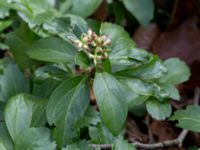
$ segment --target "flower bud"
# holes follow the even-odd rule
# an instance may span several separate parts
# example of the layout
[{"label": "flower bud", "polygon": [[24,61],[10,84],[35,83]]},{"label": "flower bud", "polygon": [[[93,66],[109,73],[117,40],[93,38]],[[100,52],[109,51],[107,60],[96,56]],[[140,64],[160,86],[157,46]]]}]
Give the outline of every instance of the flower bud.
[{"label": "flower bud", "polygon": [[90,28],[87,32],[88,37],[91,38],[93,33],[93,32]]},{"label": "flower bud", "polygon": [[97,53],[102,52],[103,52],[103,51],[102,47],[99,47],[99,45],[96,49]]},{"label": "flower bud", "polygon": [[84,43],[80,42],[78,44],[77,42],[77,47],[80,48],[82,48],[83,44]]},{"label": "flower bud", "polygon": [[97,64],[97,59],[95,59],[93,60],[95,67]]},{"label": "flower bud", "polygon": [[100,45],[103,41],[101,37],[97,37],[94,39],[97,44]]},{"label": "flower bud", "polygon": [[89,49],[89,46],[86,44],[84,44],[83,43],[82,48],[87,49]]},{"label": "flower bud", "polygon": [[101,38],[104,42],[105,41],[108,39],[105,35],[102,35]]},{"label": "flower bud", "polygon": [[92,38],[94,39],[98,37],[96,33],[94,32],[92,32]]},{"label": "flower bud", "polygon": [[111,40],[110,39],[106,39],[108,40],[104,41],[102,45],[105,46],[107,46],[111,44]]},{"label": "flower bud", "polygon": [[82,41],[85,43],[89,42],[90,39],[89,39],[87,35],[85,35],[82,37]]},{"label": "flower bud", "polygon": [[93,47],[96,47],[97,45],[95,41],[92,41],[91,44]]},{"label": "flower bud", "polygon": [[108,58],[108,53],[106,51],[104,54],[105,58]]}]

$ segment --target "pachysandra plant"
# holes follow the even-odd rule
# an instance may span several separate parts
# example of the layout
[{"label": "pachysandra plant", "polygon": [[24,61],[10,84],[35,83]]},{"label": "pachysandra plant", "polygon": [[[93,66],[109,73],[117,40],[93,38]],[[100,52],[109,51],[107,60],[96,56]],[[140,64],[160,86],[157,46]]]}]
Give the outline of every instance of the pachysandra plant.
[{"label": "pachysandra plant", "polygon": [[[100,28],[87,24],[82,18],[72,15],[62,15],[66,10],[60,7],[56,9],[53,7],[51,1],[43,1],[49,3],[37,8],[41,11],[29,13],[29,9],[33,9],[40,3],[30,0],[28,4],[23,3],[23,8],[19,6],[18,0],[10,0],[9,6],[6,0],[0,1],[0,3],[15,10],[27,24],[23,23],[19,28],[6,35],[6,44],[9,46],[14,58],[4,58],[0,62],[0,149],[5,150],[39,149],[48,150],[52,150],[56,149],[61,150],[88,150],[92,149],[91,144],[113,144],[113,150],[129,149],[134,150],[133,146],[123,139],[123,135],[125,130],[125,123],[129,112],[135,115],[143,115],[147,112],[154,118],[158,120],[163,120],[171,116],[172,109],[169,100],[181,100],[176,85],[185,81],[189,78],[190,72],[186,64],[177,58],[171,58],[164,61],[160,61],[159,57],[137,47],[126,31],[122,27],[109,23],[102,23]],[[82,13],[75,6],[73,10],[67,8],[67,12]],[[178,112],[173,119],[182,117]],[[74,0],[70,5],[74,5],[79,0]],[[83,16],[88,16],[93,11],[89,11]],[[101,1],[96,1],[95,6],[99,5]],[[98,110],[93,105],[97,106]],[[43,8],[45,5],[45,12]]]},{"label": "pachysandra plant", "polygon": [[[78,29],[74,27],[71,33],[72,36],[67,36],[68,40],[62,39],[54,36],[41,39],[37,37],[28,47],[29,62],[32,58],[39,61],[33,62],[34,66],[43,62],[43,66],[33,70],[34,74],[30,76],[31,72],[28,73],[29,80],[24,76],[14,62],[8,59],[2,61],[2,72],[0,86],[1,84],[1,100],[5,108],[4,114],[1,119],[4,120],[1,127],[7,130],[5,134],[6,140],[0,140],[1,145],[6,149],[10,147],[5,141],[10,141],[16,150],[25,148],[30,146],[34,149],[35,144],[30,144],[35,142],[41,148],[50,150],[56,147],[59,149],[73,147],[78,149],[85,146],[89,150],[88,143],[94,143],[98,144],[109,143],[113,143],[123,136],[124,126],[128,112],[136,114],[137,107],[146,107],[147,112],[154,118],[160,120],[167,118],[171,115],[171,110],[170,99],[178,100],[181,99],[174,85],[187,80],[189,76],[189,70],[183,62],[176,58],[172,58],[162,62],[158,57],[143,50],[136,48],[134,43],[127,33],[119,26],[108,23],[102,23],[98,35],[88,27],[83,27],[86,29],[84,33],[77,32]],[[99,109],[99,114],[90,104],[90,97],[93,92]],[[8,44],[12,45],[8,38]],[[131,145],[125,144],[128,148]],[[5,62],[10,62],[7,66]],[[16,57],[20,54],[15,53]],[[27,136],[31,137],[29,140]]]}]

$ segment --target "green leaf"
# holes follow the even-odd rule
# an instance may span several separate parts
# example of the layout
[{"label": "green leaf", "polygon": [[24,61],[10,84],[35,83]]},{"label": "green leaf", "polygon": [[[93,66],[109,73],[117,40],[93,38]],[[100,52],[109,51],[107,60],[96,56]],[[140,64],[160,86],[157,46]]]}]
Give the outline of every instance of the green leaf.
[{"label": "green leaf", "polygon": [[172,112],[172,109],[170,103],[167,101],[163,102],[159,102],[159,101],[155,99],[151,99],[146,102],[146,107],[149,114],[155,119],[159,120],[163,120],[170,116]]},{"label": "green leaf", "polygon": [[128,143],[127,141],[120,139],[118,140],[116,140],[113,146],[112,150],[136,150],[134,146],[133,145]]},{"label": "green leaf", "polygon": [[50,130],[46,128],[41,127],[39,128],[28,128],[23,131],[23,133],[19,134],[15,142],[15,150],[29,149],[32,150],[53,150],[57,147],[56,146],[55,142],[51,140],[51,134]]},{"label": "green leaf", "polygon": [[98,35],[99,35],[99,31],[101,26],[101,21],[89,18],[87,20],[86,18],[89,28],[90,28]]},{"label": "green leaf", "polygon": [[78,66],[85,67],[83,68],[89,67],[90,63],[90,61],[88,57],[84,51],[78,51],[80,52],[76,53],[75,58],[75,64],[80,65]]},{"label": "green leaf", "polygon": [[68,72],[67,72],[62,69],[61,69],[54,65],[47,65],[42,67],[41,67],[37,69],[34,73],[34,80],[33,89],[32,93],[37,96],[39,96],[45,98],[49,98],[51,93],[53,92],[53,90],[67,78],[68,78]]},{"label": "green leaf", "polygon": [[0,32],[1,32],[7,28],[12,24],[12,20],[3,20],[1,21],[0,22]]},{"label": "green leaf", "polygon": [[72,39],[75,39],[80,38],[80,37],[82,33],[86,33],[88,29],[87,22],[82,18],[78,16],[72,15],[65,15],[65,17],[54,19],[54,20],[50,22],[46,22],[43,26],[43,29],[50,34],[56,35],[66,41],[71,42]]},{"label": "green leaf", "polygon": [[158,84],[154,82],[150,81],[146,81],[138,78],[136,78],[118,77],[118,78],[123,86],[124,84],[125,94],[126,92],[127,101],[129,108],[133,108],[135,106],[140,105],[146,101],[149,97],[154,97],[161,101],[165,100],[167,98],[178,98],[177,91],[174,86],[163,84]]},{"label": "green leaf", "polygon": [[109,59],[105,59],[107,60],[103,60],[102,63],[102,67],[105,72],[111,72],[111,68],[112,70],[111,65],[111,64]]},{"label": "green leaf", "polygon": [[29,29],[27,25],[23,24],[19,27],[21,28],[16,29],[14,32],[10,32],[6,37],[6,43],[10,48],[9,50],[11,51],[15,58],[16,62],[19,66],[19,67],[24,69],[27,68],[31,68],[32,65],[36,63],[35,62],[29,58],[29,56],[25,53],[27,52],[29,47],[32,43],[38,39],[38,36]]},{"label": "green leaf", "polygon": [[4,107],[4,103],[2,102],[0,102],[0,122],[4,121],[4,111],[3,113]]},{"label": "green leaf", "polygon": [[54,131],[54,136],[56,140],[59,147],[65,146],[73,141],[78,136],[77,134],[77,130],[75,130],[75,124],[80,117],[83,116],[89,104],[89,88],[87,84],[87,78],[82,76],[78,76],[78,77],[69,78],[69,79],[65,81],[59,86],[58,86],[52,94],[49,100],[47,107],[47,111],[46,113],[49,124],[54,124],[56,127]]},{"label": "green leaf", "polygon": [[98,8],[102,1],[103,0],[83,0],[85,1],[81,0],[72,0],[71,4],[71,8],[69,9],[69,13],[70,13],[80,16],[85,17],[89,16]]},{"label": "green leaf", "polygon": [[127,9],[138,21],[138,22],[144,26],[147,26],[151,20],[152,18],[153,20],[154,12],[154,4],[153,0],[147,0],[149,1],[143,0],[124,0],[122,1]]},{"label": "green leaf", "polygon": [[100,110],[101,116],[103,121],[107,127],[114,135],[118,135],[121,131],[127,116],[128,109],[125,98],[127,97],[124,95],[122,87],[118,80],[110,74],[105,72],[102,73],[96,73],[94,81],[93,90],[94,88],[94,93],[96,97],[98,106]]},{"label": "green leaf", "polygon": [[144,102],[143,104],[133,106],[132,108],[129,108],[129,112],[134,115],[139,117],[143,117],[147,112],[146,110],[146,106]]},{"label": "green leaf", "polygon": [[43,81],[48,79],[52,79],[58,81],[64,81],[68,76],[68,72],[67,72],[62,69],[61,69],[55,65],[47,65],[43,66],[37,69],[34,73],[34,81],[39,82],[39,83]]},{"label": "green leaf", "polygon": [[157,79],[163,76],[167,71],[167,70],[163,65],[159,59],[160,58],[154,57],[153,59],[148,62],[148,61],[143,65],[141,65],[135,68],[136,67],[131,68],[131,67],[125,70],[124,70],[117,72],[117,75],[132,77],[136,77],[144,80],[148,80]]},{"label": "green leaf", "polygon": [[12,0],[8,2],[8,7],[12,8],[17,11],[18,15],[32,28],[38,25],[40,25],[55,18],[60,16],[59,12],[54,9],[52,5],[53,4],[52,2],[54,1],[48,0],[41,1],[39,0],[30,0],[26,1],[16,0]]},{"label": "green leaf", "polygon": [[114,137],[110,131],[101,123],[97,124],[99,125],[94,126],[90,126],[89,129],[89,135],[91,139],[91,142],[97,144],[111,144],[115,141],[116,137]]},{"label": "green leaf", "polygon": [[100,34],[103,34],[110,38],[112,42],[109,48],[112,51],[109,53],[109,57],[112,67],[113,71],[117,71],[120,70],[125,69],[131,66],[139,66],[137,65],[144,63],[142,62],[148,60],[148,52],[138,49],[135,47],[135,43],[133,41],[130,37],[128,33],[121,27],[114,24],[108,23],[102,23],[101,26],[100,30]]},{"label": "green leaf", "polygon": [[73,59],[75,55],[75,49],[72,45],[65,41],[61,40],[62,39],[51,37],[53,38],[45,38],[40,40],[36,42],[31,46],[29,52],[28,50],[28,54],[31,58],[35,58],[33,59],[44,61],[58,63],[73,63],[74,61]]},{"label": "green leaf", "polygon": [[0,76],[0,81],[1,91],[3,96],[3,100],[4,102],[8,100],[11,97],[19,93],[26,92],[24,93],[29,93],[30,90],[29,83],[25,78],[23,74],[19,69],[17,65],[10,63],[6,66],[6,67],[3,73],[4,74]]},{"label": "green leaf", "polygon": [[4,122],[1,122],[0,125],[0,134],[1,132],[0,137],[0,149],[3,150],[2,148],[3,146],[5,150],[14,150],[13,145],[13,143],[8,131],[6,126]]},{"label": "green leaf", "polygon": [[80,129],[79,128],[87,127],[91,125],[97,125],[101,120],[98,112],[93,109],[92,107],[88,107],[87,111],[85,113],[83,117],[82,115],[81,119],[80,117],[76,124],[76,128]]},{"label": "green leaf", "polygon": [[3,6],[0,6],[0,19],[3,19],[9,15],[9,9]]},{"label": "green leaf", "polygon": [[169,97],[173,99],[174,100],[175,100],[179,101],[180,99],[180,97],[178,89],[173,85],[166,83],[159,83],[159,85],[162,89],[163,87],[163,90],[167,92],[168,94],[169,92]]},{"label": "green leaf", "polygon": [[41,82],[34,82],[32,94],[33,94],[40,97],[45,98],[49,98],[51,94],[61,83],[61,81],[57,81],[53,79],[47,79]]},{"label": "green leaf", "polygon": [[198,150],[200,149],[196,146],[192,146],[191,148],[190,146],[188,150]]},{"label": "green leaf", "polygon": [[21,133],[26,129],[30,127],[36,127],[40,126],[45,125],[46,121],[45,114],[45,109],[47,102],[46,100],[38,98],[34,96],[26,94],[19,94],[9,99],[9,100],[6,106],[5,111],[5,119],[8,130],[13,140],[16,141],[16,140]]},{"label": "green leaf", "polygon": [[171,84],[178,84],[188,80],[191,74],[189,68],[185,63],[186,62],[184,62],[177,58],[169,58],[171,59],[167,59],[163,64],[167,69],[168,70],[167,74],[160,79],[161,82],[165,82]]},{"label": "green leaf", "polygon": [[3,144],[1,142],[0,144],[0,149],[3,150],[7,150]]},{"label": "green leaf", "polygon": [[186,106],[188,107],[184,110],[180,110],[176,111],[172,117],[169,119],[174,120],[178,120],[178,124],[177,125],[178,127],[187,129],[191,131],[198,132],[200,133],[200,106],[190,105],[191,106]]},{"label": "green leaf", "polygon": [[131,109],[136,106],[143,104],[149,97],[151,95],[153,95],[152,90],[152,86],[151,86],[146,83],[142,83],[142,81],[138,79],[124,78],[119,78],[119,80],[122,85],[125,92],[127,102],[129,109]]},{"label": "green leaf", "polygon": [[112,7],[115,19],[115,22],[119,25],[123,26],[124,25],[125,17],[125,11],[124,7],[121,2],[115,1],[113,3],[113,9]]},{"label": "green leaf", "polygon": [[9,46],[7,44],[3,43],[0,42],[0,50],[4,50],[2,51],[6,50],[9,50]]}]

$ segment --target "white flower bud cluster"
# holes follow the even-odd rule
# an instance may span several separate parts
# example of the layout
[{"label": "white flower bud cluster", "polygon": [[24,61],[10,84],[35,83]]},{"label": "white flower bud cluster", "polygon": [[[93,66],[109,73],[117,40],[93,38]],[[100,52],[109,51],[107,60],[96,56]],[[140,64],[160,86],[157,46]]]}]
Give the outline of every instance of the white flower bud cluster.
[{"label": "white flower bud cluster", "polygon": [[94,32],[90,29],[86,32],[88,33],[83,33],[80,40],[72,40],[72,41],[76,46],[79,50],[83,50],[88,56],[91,59],[93,59],[94,64],[101,63],[101,61],[108,58],[108,53],[109,51],[106,47],[110,45],[111,44],[111,40],[109,38],[104,35],[99,36]]}]

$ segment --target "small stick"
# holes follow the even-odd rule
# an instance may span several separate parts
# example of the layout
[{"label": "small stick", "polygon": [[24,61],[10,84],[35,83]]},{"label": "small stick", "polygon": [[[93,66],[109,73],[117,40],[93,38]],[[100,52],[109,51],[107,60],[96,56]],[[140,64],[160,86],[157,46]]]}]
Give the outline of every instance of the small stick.
[{"label": "small stick", "polygon": [[[184,129],[176,139],[172,140],[170,140],[162,142],[151,144],[146,144],[138,142],[131,143],[137,148],[149,150],[158,149],[167,147],[171,147],[176,146],[181,147],[184,140],[188,132],[188,131]],[[111,144],[99,144],[101,145],[91,144],[93,145],[89,145],[94,148],[100,147],[103,150],[109,150],[113,147],[112,146]]]}]

